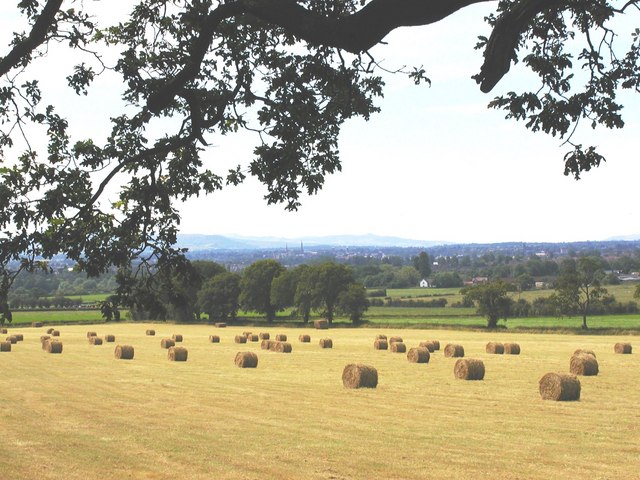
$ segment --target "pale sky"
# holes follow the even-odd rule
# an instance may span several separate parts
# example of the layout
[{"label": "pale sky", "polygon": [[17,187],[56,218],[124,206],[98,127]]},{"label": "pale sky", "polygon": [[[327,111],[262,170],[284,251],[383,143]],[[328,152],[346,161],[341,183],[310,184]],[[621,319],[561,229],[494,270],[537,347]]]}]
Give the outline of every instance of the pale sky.
[{"label": "pale sky", "polygon": [[[567,241],[600,240],[619,235],[640,234],[640,211],[636,207],[636,180],[640,171],[636,157],[640,131],[639,98],[632,98],[625,107],[626,128],[616,131],[582,129],[579,142],[597,145],[609,162],[583,175],[579,182],[563,175],[563,157],[568,149],[559,139],[528,132],[523,125],[504,120],[504,114],[485,107],[494,96],[528,80],[518,69],[508,74],[493,92],[485,96],[470,77],[478,71],[482,54],[473,49],[477,35],[489,35],[483,18],[495,4],[485,4],[467,9],[435,25],[395,31],[372,53],[390,69],[406,65],[424,66],[433,86],[417,86],[403,77],[388,77],[384,100],[379,101],[382,111],[368,122],[358,119],[348,122],[341,133],[340,147],[343,171],[328,177],[324,188],[316,196],[304,198],[299,212],[286,212],[282,206],[267,206],[262,197],[267,190],[249,179],[244,185],[189,201],[182,208],[182,233],[294,237],[372,233],[420,240],[471,243],[514,241]],[[213,145],[205,154],[206,164],[221,173],[237,163],[248,163],[255,140],[249,135],[212,138]],[[94,110],[75,112],[72,99],[69,104],[70,115],[80,115],[85,126],[92,125],[114,103],[97,101]],[[7,31],[2,19],[15,2],[0,6],[0,28]],[[109,92],[118,85],[106,82],[102,88]]]}]

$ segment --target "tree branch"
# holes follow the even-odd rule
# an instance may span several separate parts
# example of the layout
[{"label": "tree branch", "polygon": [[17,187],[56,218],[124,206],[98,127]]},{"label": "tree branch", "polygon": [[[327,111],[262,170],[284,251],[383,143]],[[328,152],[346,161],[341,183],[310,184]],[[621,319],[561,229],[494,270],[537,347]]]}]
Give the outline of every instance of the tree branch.
[{"label": "tree branch", "polygon": [[147,106],[152,113],[158,113],[169,106],[180,90],[197,76],[204,58],[220,23],[226,19],[241,15],[284,28],[288,32],[310,43],[338,48],[354,53],[359,53],[365,51],[379,43],[387,34],[398,27],[424,25],[439,21],[466,6],[494,0],[374,0],[354,14],[337,19],[324,16],[306,9],[293,0],[238,0],[221,5],[210,12],[203,24],[202,31],[192,47],[189,60],[178,74],[148,98]]},{"label": "tree branch", "polygon": [[493,0],[374,0],[358,11],[351,15],[336,19],[323,16],[305,9],[294,0],[238,0],[245,5],[245,11],[261,20],[284,28],[290,33],[308,42],[334,47],[354,53],[361,53],[373,47],[393,30],[400,27],[426,25],[440,21],[464,7]]},{"label": "tree branch", "polygon": [[63,0],[49,0],[38,17],[28,37],[24,40],[17,43],[7,56],[0,59],[0,75],[6,74],[45,41],[47,33],[54,21],[55,16],[60,9]]},{"label": "tree branch", "polygon": [[528,27],[535,16],[547,9],[560,5],[564,0],[522,0],[510,10],[499,17],[494,27],[485,49],[484,55],[485,59],[479,74],[473,77],[480,86],[481,91],[488,94],[510,69],[510,65],[522,34]]}]

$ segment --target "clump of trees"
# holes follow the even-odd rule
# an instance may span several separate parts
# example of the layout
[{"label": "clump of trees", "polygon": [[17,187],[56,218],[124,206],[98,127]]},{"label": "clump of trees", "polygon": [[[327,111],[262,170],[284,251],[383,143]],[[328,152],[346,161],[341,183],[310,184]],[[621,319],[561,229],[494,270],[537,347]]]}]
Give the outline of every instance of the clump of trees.
[{"label": "clump of trees", "polygon": [[121,306],[129,309],[133,319],[146,319],[187,321],[199,321],[204,313],[210,320],[231,321],[237,317],[239,310],[255,312],[265,315],[268,322],[273,322],[277,313],[287,308],[293,308],[293,314],[308,322],[313,311],[332,321],[337,314],[347,315],[354,323],[360,321],[369,304],[364,287],[353,280],[353,274],[348,266],[329,261],[313,265],[302,265],[288,270],[275,259],[255,261],[240,274],[230,272],[216,262],[198,261],[177,265],[175,270],[155,272],[151,275],[135,275],[131,270],[119,273],[122,277],[120,283],[126,285],[127,295],[117,294],[103,303],[103,312],[107,318],[114,318],[114,314]]}]

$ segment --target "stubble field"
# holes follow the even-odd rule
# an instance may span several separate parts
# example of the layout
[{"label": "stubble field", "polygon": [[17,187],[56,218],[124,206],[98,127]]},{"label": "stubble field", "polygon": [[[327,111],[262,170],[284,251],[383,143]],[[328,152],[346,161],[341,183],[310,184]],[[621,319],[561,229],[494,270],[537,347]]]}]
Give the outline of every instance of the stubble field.
[{"label": "stubble field", "polygon": [[[374,478],[417,479],[459,478],[538,479],[582,477],[594,479],[640,478],[640,364],[637,337],[516,334],[434,330],[340,329],[321,331],[290,328],[216,328],[209,326],[158,324],[115,324],[59,327],[64,348],[61,355],[43,353],[39,339],[45,328],[9,329],[24,334],[24,341],[13,345],[12,351],[0,353],[3,385],[0,389],[0,477],[8,479],[367,479]],[[410,364],[405,355],[372,349],[377,333],[402,336],[408,348],[430,339],[463,344],[467,357],[482,358],[486,367],[485,380],[473,382],[454,379],[454,360],[434,351],[428,364]],[[567,372],[572,352],[579,347],[595,350],[601,371],[597,377],[580,377],[583,393],[579,402],[541,401],[537,382],[547,371]],[[246,330],[286,333],[294,351],[288,354],[262,351],[259,343],[234,344],[234,336]],[[379,382],[377,389],[345,390],[340,377],[347,363],[364,363],[378,368]],[[180,332],[190,355],[187,362],[169,362],[159,340]],[[487,341],[518,342],[522,348],[519,356],[485,354]],[[256,369],[240,369],[232,362],[237,351],[256,351],[260,361]],[[116,335],[115,344],[89,345],[86,331]],[[116,360],[113,353],[117,343],[135,346],[134,360]],[[636,350],[632,355],[614,354],[613,345],[620,341],[631,342]],[[332,337],[334,349],[320,349],[318,340]],[[297,341],[301,332],[312,335],[309,345]],[[211,333],[221,336],[220,345],[207,342]],[[155,328],[156,336],[145,336],[147,328]]]}]

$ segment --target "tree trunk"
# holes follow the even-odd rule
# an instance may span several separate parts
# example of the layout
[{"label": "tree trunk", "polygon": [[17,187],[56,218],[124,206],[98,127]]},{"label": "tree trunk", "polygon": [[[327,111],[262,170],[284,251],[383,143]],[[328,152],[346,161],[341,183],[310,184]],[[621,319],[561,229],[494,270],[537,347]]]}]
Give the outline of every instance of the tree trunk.
[{"label": "tree trunk", "polygon": [[498,317],[489,316],[488,319],[487,328],[492,329],[496,329],[497,327]]},{"label": "tree trunk", "polygon": [[587,321],[587,317],[586,313],[581,317],[583,318],[582,329],[588,329]]},{"label": "tree trunk", "polygon": [[275,313],[276,313],[274,308],[267,308],[266,314],[267,320],[270,324],[271,323],[274,321],[275,317]]}]

